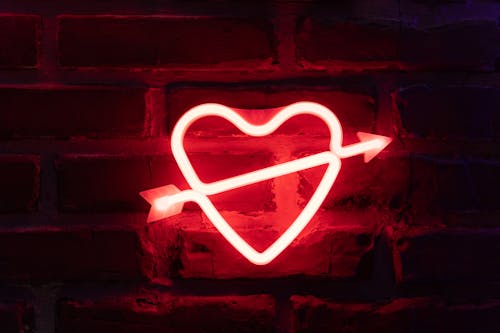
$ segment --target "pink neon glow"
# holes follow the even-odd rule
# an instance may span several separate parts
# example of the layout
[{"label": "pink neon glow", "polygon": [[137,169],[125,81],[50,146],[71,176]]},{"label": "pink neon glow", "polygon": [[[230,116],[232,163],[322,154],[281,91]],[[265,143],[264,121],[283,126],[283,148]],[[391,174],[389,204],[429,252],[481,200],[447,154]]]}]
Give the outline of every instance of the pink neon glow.
[{"label": "pink neon glow", "polygon": [[[298,102],[283,108],[267,123],[260,125],[250,124],[232,109],[224,105],[211,103],[199,105],[191,109],[182,116],[175,126],[172,134],[171,147],[175,159],[191,190],[180,191],[173,184],[145,191],[140,193],[152,205],[148,218],[149,223],[180,213],[185,202],[192,201],[198,204],[216,228],[235,249],[251,262],[257,265],[265,265],[275,259],[301,232],[310,221],[321,205],[333,185],[341,166],[340,158],[345,158],[364,153],[364,161],[368,162],[388,145],[393,140],[387,137],[358,131],[360,142],[342,147],[342,129],[339,121],[332,111],[320,104],[311,102]],[[218,116],[229,121],[245,134],[252,136],[264,136],[273,132],[287,120],[295,115],[307,114],[319,117],[328,126],[330,133],[330,150],[222,180],[206,184],[200,180],[185,152],[183,142],[186,131],[192,123],[201,118],[209,116]],[[238,235],[214,206],[208,196],[313,167],[328,164],[327,169],[315,192],[308,203],[290,226],[275,242],[262,252],[257,251]]]}]

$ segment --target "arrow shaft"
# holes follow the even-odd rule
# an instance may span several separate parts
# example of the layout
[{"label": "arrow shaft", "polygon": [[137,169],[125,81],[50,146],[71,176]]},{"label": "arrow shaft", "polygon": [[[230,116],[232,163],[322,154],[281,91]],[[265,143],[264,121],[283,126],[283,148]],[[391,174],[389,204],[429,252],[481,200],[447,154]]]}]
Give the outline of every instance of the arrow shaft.
[{"label": "arrow shaft", "polygon": [[[198,194],[211,195],[217,194],[255,183],[318,166],[330,163],[337,156],[332,151],[318,153],[313,155],[267,167],[262,169],[207,184],[203,183],[190,190],[186,190],[175,194],[159,198],[156,201],[158,205],[163,206],[169,204],[174,204],[183,203],[189,201],[197,201]],[[381,144],[379,140],[371,140],[360,142],[339,148],[341,149],[337,154],[340,158],[345,158],[357,155],[373,149],[379,148]]]},{"label": "arrow shaft", "polygon": [[202,183],[192,189],[207,195],[211,195],[216,194],[266,180],[281,176],[306,169],[329,163],[336,156],[332,152],[326,151],[295,160],[282,163],[247,173],[207,184]]},{"label": "arrow shaft", "polygon": [[156,199],[157,202],[167,202],[171,204],[189,201],[193,201],[193,192],[201,193],[205,195],[213,195],[255,183],[303,170],[329,163],[336,158],[335,154],[330,151],[319,153],[291,161],[279,164],[237,176],[218,181],[208,184],[202,184],[191,190],[187,190],[171,195]]}]

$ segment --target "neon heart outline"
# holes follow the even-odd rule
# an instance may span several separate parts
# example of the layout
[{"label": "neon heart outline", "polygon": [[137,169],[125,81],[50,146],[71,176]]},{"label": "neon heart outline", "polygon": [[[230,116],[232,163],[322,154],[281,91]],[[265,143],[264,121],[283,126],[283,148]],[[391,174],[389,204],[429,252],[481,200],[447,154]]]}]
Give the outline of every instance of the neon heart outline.
[{"label": "neon heart outline", "polygon": [[[257,265],[265,265],[272,261],[291,244],[313,218],[333,185],[341,166],[340,159],[364,153],[366,163],[370,160],[391,142],[391,138],[358,131],[358,136],[362,141],[358,143],[342,147],[342,129],[338,119],[331,110],[320,104],[312,102],[298,102],[284,107],[267,122],[261,125],[250,124],[234,110],[224,105],[213,103],[201,104],[190,109],[179,119],[172,132],[171,145],[173,156],[186,180],[192,189],[180,191],[173,184],[145,191],[139,193],[152,205],[148,218],[149,223],[181,212],[184,201],[194,201],[199,205],[215,227],[232,246],[248,260]],[[287,120],[301,114],[313,115],[323,120],[330,130],[330,150],[226,179],[206,184],[200,180],[185,151],[183,141],[187,130],[192,123],[201,118],[209,116],[218,116],[229,121],[245,134],[257,137],[271,134]],[[257,182],[306,169],[328,163],[327,170],[311,198],[297,218],[277,240],[262,252],[258,252],[250,245],[231,227],[214,206],[208,196],[244,186]]]}]

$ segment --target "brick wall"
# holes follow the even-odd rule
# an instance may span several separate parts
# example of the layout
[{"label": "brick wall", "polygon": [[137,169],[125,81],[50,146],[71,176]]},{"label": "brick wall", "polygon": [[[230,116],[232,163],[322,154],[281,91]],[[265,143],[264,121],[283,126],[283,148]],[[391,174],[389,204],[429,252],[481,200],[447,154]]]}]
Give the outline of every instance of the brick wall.
[{"label": "brick wall", "polygon": [[[0,4],[0,331],[5,332],[363,332],[500,332],[500,197],[496,192],[500,185],[500,3],[491,1],[184,1],[133,0],[109,1],[68,1],[1,0]],[[283,254],[267,266],[255,266],[246,261],[222,238],[195,204],[187,204],[183,213],[156,224],[146,224],[148,205],[137,192],[168,184],[188,188],[170,152],[169,136],[177,119],[192,106],[209,101],[244,109],[277,107],[303,100],[319,102],[334,110],[344,127],[344,143],[355,143],[357,130],[391,136],[394,142],[367,165],[358,157],[344,160],[338,178],[314,220]],[[212,181],[325,150],[329,140],[322,123],[307,117],[286,123],[277,133],[261,140],[237,135],[223,122],[207,119],[194,126],[186,139],[190,156],[203,181]],[[213,202],[235,229],[257,249],[265,249],[286,228],[311,197],[325,169],[314,168],[215,196]]]}]

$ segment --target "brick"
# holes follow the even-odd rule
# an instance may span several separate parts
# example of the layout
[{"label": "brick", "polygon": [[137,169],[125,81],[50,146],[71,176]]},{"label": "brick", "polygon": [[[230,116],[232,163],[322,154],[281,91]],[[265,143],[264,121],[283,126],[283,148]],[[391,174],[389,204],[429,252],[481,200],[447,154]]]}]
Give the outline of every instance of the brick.
[{"label": "brick", "polygon": [[[341,209],[356,210],[376,207],[383,210],[388,209],[398,210],[406,206],[410,172],[408,157],[378,157],[367,163],[363,163],[361,156],[355,158],[343,159],[341,169],[333,186],[322,205],[323,209]],[[301,197],[304,206],[316,189],[326,169],[321,167],[300,171],[300,183],[298,192]]]},{"label": "brick", "polygon": [[[140,191],[152,188],[151,178],[148,166],[148,160],[144,158],[124,158],[116,157],[98,158],[75,156],[66,156],[56,161],[56,165],[58,177],[58,205],[60,210],[66,212],[108,212],[131,211],[147,211],[149,206],[139,195]],[[170,169],[165,169],[165,173],[170,174]],[[174,168],[171,162],[167,167]]]},{"label": "brick", "polygon": [[[173,86],[167,87],[166,103],[170,129],[174,126],[180,116],[192,107],[204,103],[219,103],[233,108],[255,110],[283,107],[296,102],[305,101],[317,102],[331,109],[339,119],[347,138],[353,138],[356,131],[370,131],[375,124],[376,104],[370,88],[359,87],[346,84],[339,86],[298,86],[281,84],[268,85],[264,88],[258,86],[241,84],[221,85],[214,84],[210,87],[184,86]],[[328,130],[321,120],[311,116],[300,116],[286,122],[274,133],[281,134],[297,134],[307,136],[328,135]],[[242,134],[219,119],[213,120],[207,118],[198,121],[190,127],[191,131],[196,132],[200,135],[226,135]],[[241,113],[251,121],[262,123],[268,120],[274,113],[262,114],[262,111],[254,111]]]},{"label": "brick", "polygon": [[420,155],[416,155],[411,158],[412,177],[411,175],[411,192],[409,195],[409,203],[414,214],[429,214],[457,211],[466,211],[478,208],[478,202],[472,182],[465,162],[461,160],[441,159],[432,156]]},{"label": "brick", "polygon": [[383,68],[411,70],[493,70],[499,53],[500,34],[495,21],[464,21],[435,27],[423,28],[414,28],[397,22],[385,21],[347,21],[316,18],[302,18],[297,26],[296,39],[298,61],[303,67],[317,69],[351,69],[358,70]]},{"label": "brick", "polygon": [[97,137],[135,136],[144,134],[145,102],[144,96],[145,89],[137,88],[78,87],[78,88],[63,87],[57,88],[10,88],[2,87],[0,91],[0,137],[8,138],[69,137]]},{"label": "brick", "polygon": [[5,155],[0,157],[0,212],[13,212],[32,211],[36,209],[39,193],[39,162],[36,157],[26,156],[19,156]]},{"label": "brick", "polygon": [[445,331],[462,332],[497,332],[500,327],[497,319],[500,311],[500,303],[496,300],[482,300],[476,303],[451,302],[438,298],[404,298],[396,299],[383,303],[374,304],[370,303],[340,303],[311,296],[292,296],[292,333],[321,332],[331,331],[336,332],[367,332],[371,331],[392,333],[401,332],[441,332]]},{"label": "brick", "polygon": [[495,62],[500,50],[500,33],[495,21],[464,21],[446,25],[439,26],[421,30],[407,29],[402,29],[401,50],[401,58],[406,69],[413,70],[494,70]]},{"label": "brick", "polygon": [[[139,194],[139,192],[163,185],[174,184],[181,189],[189,188],[172,157],[133,157],[129,158],[108,156],[104,157],[74,156],[69,155],[57,160],[59,199],[59,209],[66,212],[94,212],[147,211],[150,206]],[[191,156],[193,165],[203,181],[209,182],[255,170],[271,164],[272,155],[267,152],[254,152],[249,154],[229,155],[196,153]],[[216,207],[223,210],[252,211],[266,211],[274,209],[272,186],[272,181],[264,181],[253,185],[210,197]],[[186,209],[197,209],[195,204],[187,204]]]},{"label": "brick", "polygon": [[[206,219],[198,216],[186,216],[170,222],[168,227],[164,224],[156,224],[148,225],[146,234],[143,235],[143,247],[151,259],[151,270],[149,278],[155,280],[176,277],[186,279],[199,278],[222,279],[245,278],[271,278],[295,275],[336,279],[351,279],[360,277],[359,273],[365,269],[366,259],[373,249],[376,230],[374,226],[380,217],[373,214],[318,213],[296,240],[274,260],[265,266],[257,266],[249,262],[223,238]],[[279,214],[267,214],[252,217],[233,214],[222,214],[228,222],[242,238],[258,251],[263,251],[275,241],[292,221],[284,221]]]},{"label": "brick", "polygon": [[199,17],[181,18],[162,16],[89,16],[61,15],[59,19],[59,62],[64,67],[92,67],[96,66],[115,67],[196,67],[213,68],[213,66],[234,67],[258,67],[269,66],[275,58],[275,44],[272,24],[264,19],[236,18],[205,18]]},{"label": "brick", "polygon": [[37,53],[38,43],[38,37],[41,21],[40,16],[30,15],[20,15],[2,14],[0,18],[0,68],[32,68],[38,65]]},{"label": "brick", "polygon": [[323,64],[331,62],[332,66],[347,67],[356,67],[356,63],[371,62],[371,66],[379,67],[394,66],[399,59],[399,45],[400,41],[399,30],[397,23],[381,22],[350,22],[308,18],[304,18],[298,23],[296,35],[297,55],[300,63],[305,67],[309,63],[316,63]]},{"label": "brick", "polygon": [[27,304],[23,302],[0,302],[0,327],[2,327],[2,332],[9,333],[30,332],[34,331],[34,310],[32,305]]},{"label": "brick", "polygon": [[106,280],[137,280],[142,278],[139,266],[139,255],[140,251],[136,234],[131,231],[114,231],[110,230],[94,231],[65,231],[52,230],[48,231],[4,231],[0,232],[0,280],[25,281],[37,282],[66,280],[71,281]]},{"label": "brick", "polygon": [[410,136],[445,139],[487,139],[498,138],[500,131],[500,117],[497,111],[500,107],[500,90],[494,87],[460,86],[443,86],[439,87],[419,86],[400,89],[393,96],[396,109],[400,116],[404,133]]},{"label": "brick", "polygon": [[472,181],[475,187],[475,193],[479,202],[479,210],[498,211],[500,208],[500,201],[498,193],[500,189],[500,161],[471,161],[469,164],[469,168],[471,175]]},{"label": "brick", "polygon": [[101,300],[62,300],[58,302],[57,311],[57,332],[63,333],[68,332],[76,333],[91,332],[127,332],[131,333],[150,332],[274,332],[275,301],[272,297],[265,295],[231,296],[175,296],[155,293],[151,295],[140,295]]},{"label": "brick", "polygon": [[500,273],[497,254],[500,249],[500,235],[497,231],[485,229],[475,230],[465,230],[440,230],[430,231],[418,230],[401,233],[396,236],[395,247],[395,267],[397,274],[397,279],[402,283],[413,283],[432,284],[452,282],[482,281],[480,282],[499,281]]}]

